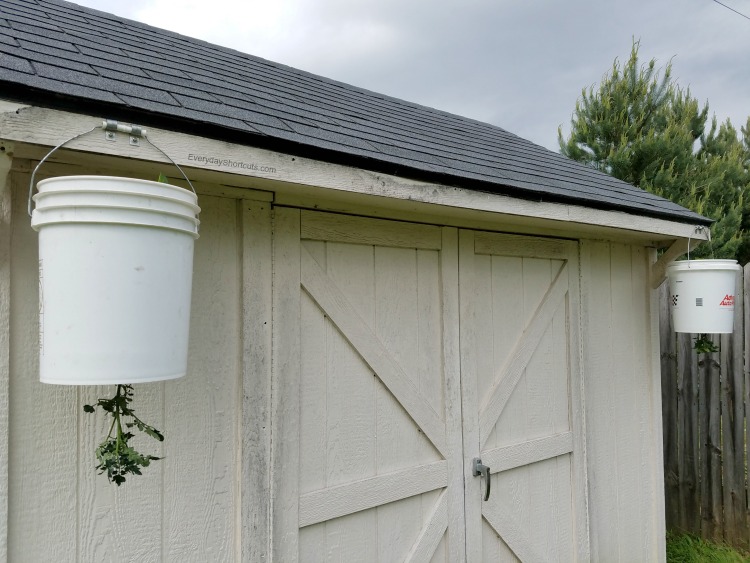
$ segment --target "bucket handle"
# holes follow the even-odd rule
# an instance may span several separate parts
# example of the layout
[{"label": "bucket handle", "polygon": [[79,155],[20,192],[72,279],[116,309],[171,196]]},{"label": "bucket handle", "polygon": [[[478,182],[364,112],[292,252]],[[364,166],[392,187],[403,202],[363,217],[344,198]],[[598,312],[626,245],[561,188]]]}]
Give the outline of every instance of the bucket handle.
[{"label": "bucket handle", "polygon": [[[692,235],[689,235],[688,239],[687,250],[687,256],[688,268],[690,268],[690,251]],[[701,225],[697,225],[694,230],[695,234],[702,234],[707,228]],[[708,229],[708,238],[709,246],[711,243],[711,231],[712,230]],[[712,246],[711,248],[712,252],[713,252]]]},{"label": "bucket handle", "polygon": [[27,206],[28,215],[32,217],[32,212],[34,184],[35,177],[38,170],[45,161],[56,151],[68,143],[73,141],[98,129],[106,131],[121,132],[127,133],[135,137],[139,137],[144,139],[153,147],[168,159],[180,172],[196,196],[197,194],[193,185],[181,167],[164,151],[150,140],[147,136],[147,131],[138,126],[120,124],[115,120],[103,120],[101,124],[95,126],[64,141],[56,146],[43,157],[34,169],[31,175]]}]

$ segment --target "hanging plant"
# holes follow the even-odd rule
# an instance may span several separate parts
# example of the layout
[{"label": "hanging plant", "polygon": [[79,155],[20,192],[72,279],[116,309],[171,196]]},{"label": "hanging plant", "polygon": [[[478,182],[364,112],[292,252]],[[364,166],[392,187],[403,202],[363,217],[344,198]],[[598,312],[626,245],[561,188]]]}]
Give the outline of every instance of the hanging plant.
[{"label": "hanging plant", "polygon": [[[130,405],[133,395],[133,386],[126,384],[117,384],[115,396],[108,399],[98,399],[94,405],[84,405],[83,409],[87,413],[94,413],[97,406],[112,417],[112,422],[107,436],[98,446],[95,453],[98,464],[96,468],[100,474],[107,473],[108,480],[119,486],[126,481],[126,475],[142,475],[141,469],[149,466],[152,461],[160,460],[160,457],[140,453],[130,445],[130,440],[135,437],[134,430],[142,432],[160,442],[164,440],[163,434],[154,427],[143,422],[134,412]],[[161,172],[158,178],[158,182],[168,184],[168,178]]]},{"label": "hanging plant", "polygon": [[716,353],[720,351],[719,347],[715,344],[708,334],[699,334],[694,340],[694,344],[693,348],[700,357],[704,357],[698,361],[698,366],[704,367],[708,360],[709,365],[715,368],[721,368],[720,364],[715,360],[710,357],[710,354]]},{"label": "hanging plant", "polygon": [[141,469],[149,466],[151,462],[162,458],[150,455],[141,454],[131,446],[129,442],[135,435],[133,431],[138,430],[159,441],[164,441],[164,436],[160,431],[142,421],[134,412],[130,405],[132,401],[133,391],[132,385],[118,384],[114,397],[107,399],[98,399],[94,405],[84,405],[83,410],[87,413],[94,413],[98,406],[105,412],[113,417],[107,437],[101,442],[96,450],[96,458],[98,462],[96,468],[100,474],[106,472],[109,481],[119,486],[126,481],[126,475],[141,475]]},{"label": "hanging plant", "polygon": [[713,341],[707,334],[699,334],[694,340],[694,345],[693,347],[697,354],[707,354],[719,352],[719,349]]}]

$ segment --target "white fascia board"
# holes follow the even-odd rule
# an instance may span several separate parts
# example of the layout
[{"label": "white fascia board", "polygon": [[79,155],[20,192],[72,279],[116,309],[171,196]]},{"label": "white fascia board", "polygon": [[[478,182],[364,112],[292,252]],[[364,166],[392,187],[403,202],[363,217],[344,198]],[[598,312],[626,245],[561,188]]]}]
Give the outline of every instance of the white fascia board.
[{"label": "white fascia board", "polygon": [[[522,217],[545,222],[557,230],[569,230],[574,237],[577,225],[622,231],[643,238],[649,237],[656,241],[665,241],[680,238],[707,239],[707,234],[696,232],[695,225],[616,211],[599,210],[578,205],[532,201],[502,195],[407,179],[348,166],[328,163],[283,153],[165,130],[147,128],[148,138],[182,167],[188,168],[200,178],[210,178],[210,173],[228,174],[236,177],[267,181],[270,188],[276,184],[283,193],[283,186],[301,186],[309,193],[310,188],[323,188],[329,193],[358,194],[433,205],[460,210],[471,210],[506,217],[516,222]],[[0,131],[3,139],[43,147],[52,147],[101,123],[104,118],[4,101],[0,100]],[[97,130],[65,146],[86,153],[112,156],[168,164],[168,159],[146,143],[131,147],[126,134],[117,132],[118,141],[105,141],[103,131]]]}]

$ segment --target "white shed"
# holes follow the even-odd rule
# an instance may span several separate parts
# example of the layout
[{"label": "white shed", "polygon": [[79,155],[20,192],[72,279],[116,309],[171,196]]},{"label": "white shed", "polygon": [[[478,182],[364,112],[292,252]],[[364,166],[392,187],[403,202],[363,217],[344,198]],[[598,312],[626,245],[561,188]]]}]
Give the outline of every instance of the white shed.
[{"label": "white shed", "polygon": [[[660,305],[654,295],[667,262],[682,253],[706,219],[492,126],[349,86],[257,58],[59,0],[2,0],[0,15],[0,559],[14,562],[173,561],[301,562],[658,561],[665,558],[658,319]],[[38,377],[38,243],[26,210],[31,171],[53,147],[100,124],[103,118],[146,127],[149,139],[184,170],[196,186],[202,211],[194,268],[189,374],[180,380],[137,387],[138,411],[167,435],[162,445],[143,444],[165,458],[119,488],[95,473],[94,447],[106,431],[104,421],[81,410],[110,389],[40,384]],[[36,177],[91,174],[155,179],[160,172],[185,185],[166,155],[148,145],[96,129],[55,152]],[[491,492],[485,502],[486,479],[471,474],[475,457],[491,470]]]}]

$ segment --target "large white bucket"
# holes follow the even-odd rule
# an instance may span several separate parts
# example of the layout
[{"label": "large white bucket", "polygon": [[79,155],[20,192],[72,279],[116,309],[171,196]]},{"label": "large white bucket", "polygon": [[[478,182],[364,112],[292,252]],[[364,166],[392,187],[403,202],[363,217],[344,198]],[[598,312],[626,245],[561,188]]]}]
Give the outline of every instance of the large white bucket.
[{"label": "large white bucket", "polygon": [[692,260],[675,262],[667,267],[670,295],[670,307],[672,311],[674,331],[684,333],[731,333],[733,328],[736,281],[737,272],[742,269],[735,260]]},{"label": "large white bucket", "polygon": [[138,383],[178,378],[186,374],[194,240],[198,237],[197,198],[194,193],[168,184],[125,178],[98,176],[69,176],[39,181],[31,227],[39,232],[40,376],[41,382],[72,385]]}]

